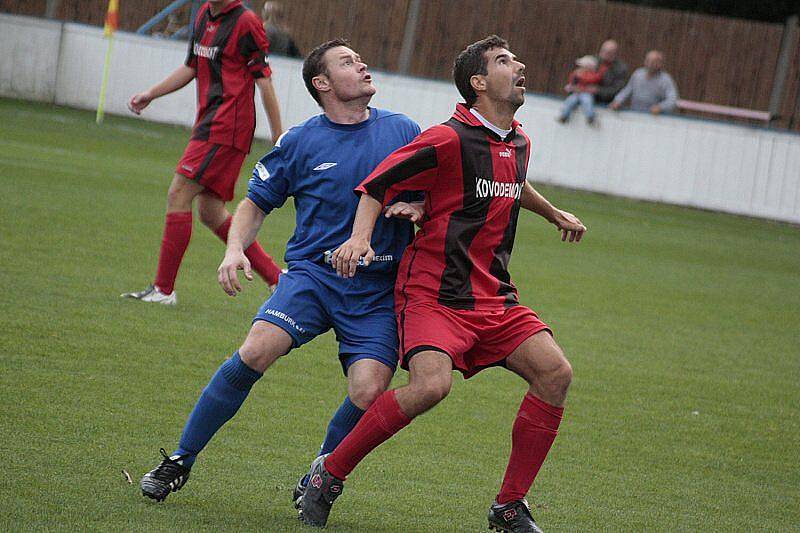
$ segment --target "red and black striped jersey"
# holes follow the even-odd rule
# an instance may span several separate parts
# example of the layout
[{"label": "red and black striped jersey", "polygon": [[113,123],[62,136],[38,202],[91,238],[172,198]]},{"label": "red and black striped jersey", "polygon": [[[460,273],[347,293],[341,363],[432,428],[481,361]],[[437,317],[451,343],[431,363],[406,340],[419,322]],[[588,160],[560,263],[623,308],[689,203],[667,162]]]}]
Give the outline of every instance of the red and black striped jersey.
[{"label": "red and black striped jersey", "polygon": [[196,70],[198,110],[192,135],[192,140],[203,140],[216,144],[231,146],[245,152],[249,152],[255,128],[254,79],[262,77],[269,77],[271,73],[268,61],[268,43],[260,19],[251,11],[245,8],[240,0],[235,0],[214,17],[211,13],[209,3],[204,4],[198,13],[185,64]]},{"label": "red and black striped jersey", "polygon": [[498,310],[518,304],[518,293],[511,281],[508,266],[513,246],[523,187],[530,154],[530,140],[515,120],[508,138],[503,139],[483,125],[464,104],[458,104],[451,120],[423,131],[411,144],[392,152],[364,181],[356,190],[364,192],[386,204],[402,191],[425,191],[425,218],[411,245],[407,248],[400,264],[396,291],[398,308],[415,303],[437,303],[456,309],[481,310]]}]

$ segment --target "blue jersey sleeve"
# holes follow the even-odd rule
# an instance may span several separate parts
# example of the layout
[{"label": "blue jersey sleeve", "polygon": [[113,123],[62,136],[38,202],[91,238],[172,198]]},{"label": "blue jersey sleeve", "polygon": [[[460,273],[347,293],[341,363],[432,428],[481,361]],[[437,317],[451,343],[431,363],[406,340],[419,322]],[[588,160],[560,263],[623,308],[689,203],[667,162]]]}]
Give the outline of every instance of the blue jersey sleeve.
[{"label": "blue jersey sleeve", "polygon": [[410,122],[409,126],[411,130],[410,137],[408,140],[409,143],[421,133],[421,129],[419,125],[414,121],[410,119],[407,120]]},{"label": "blue jersey sleeve", "polygon": [[281,207],[291,193],[291,181],[294,177],[293,166],[287,159],[286,149],[282,147],[279,139],[278,144],[256,164],[249,182],[247,198],[254,202],[266,215],[274,209]]}]

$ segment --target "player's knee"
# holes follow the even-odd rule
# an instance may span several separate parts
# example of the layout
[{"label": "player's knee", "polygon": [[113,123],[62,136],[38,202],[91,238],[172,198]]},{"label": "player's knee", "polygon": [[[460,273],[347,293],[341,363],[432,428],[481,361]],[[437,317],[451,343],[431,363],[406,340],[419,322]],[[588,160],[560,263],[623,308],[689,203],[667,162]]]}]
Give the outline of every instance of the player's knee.
[{"label": "player's knee", "polygon": [[544,383],[550,394],[556,397],[561,398],[565,397],[572,380],[573,374],[571,364],[564,358],[560,364],[545,376]]},{"label": "player's knee", "polygon": [[291,338],[284,332],[275,326],[258,322],[253,327],[239,350],[240,358],[246,365],[255,370],[262,373],[281,356],[286,354],[291,346]]},{"label": "player's knee", "polygon": [[386,389],[379,383],[372,382],[370,383],[360,383],[355,386],[350,388],[349,393],[350,398],[353,403],[362,410],[366,410]]},{"label": "player's knee", "polygon": [[198,204],[198,213],[201,223],[211,229],[216,229],[219,225],[219,221],[220,217],[218,213],[215,209],[211,209],[204,203],[201,200]]},{"label": "player's knee", "polygon": [[420,401],[428,407],[435,405],[441,401],[449,394],[452,381],[449,374],[437,379],[429,379],[417,385]]},{"label": "player's knee", "polygon": [[167,201],[168,207],[173,208],[179,203],[182,198],[181,191],[174,187],[170,187],[167,194]]},{"label": "player's knee", "polygon": [[239,354],[243,363],[249,367],[259,372],[263,373],[272,361],[267,350],[261,349],[258,348],[245,342],[239,349]]},{"label": "player's knee", "polygon": [[168,209],[175,211],[176,210],[191,210],[192,201],[193,197],[185,187],[182,187],[175,184],[172,184],[169,189],[167,195],[167,199]]}]

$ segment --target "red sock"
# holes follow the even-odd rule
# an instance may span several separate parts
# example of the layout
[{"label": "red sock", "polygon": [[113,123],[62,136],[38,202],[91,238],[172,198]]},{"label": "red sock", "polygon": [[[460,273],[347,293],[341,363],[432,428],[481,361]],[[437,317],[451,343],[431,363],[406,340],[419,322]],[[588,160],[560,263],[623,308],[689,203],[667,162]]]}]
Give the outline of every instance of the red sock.
[{"label": "red sock", "polygon": [[512,430],[512,451],[500,492],[495,500],[502,505],[525,497],[546,457],[555,438],[563,413],[563,408],[553,406],[539,399],[529,392],[523,400]]},{"label": "red sock", "polygon": [[401,410],[395,396],[395,389],[383,393],[369,408],[355,427],[348,435],[325,460],[325,467],[331,474],[340,479],[344,480],[347,476],[366,455],[410,423],[411,419]]},{"label": "red sock", "polygon": [[[252,268],[270,285],[276,284],[281,273],[281,269],[267,253],[263,249],[259,243],[256,241],[245,250],[246,257],[250,260]],[[223,242],[227,243],[228,234],[231,224],[232,218],[230,215],[214,232]]]},{"label": "red sock", "polygon": [[172,294],[179,267],[191,237],[192,227],[192,211],[187,212],[177,212],[167,213],[159,259],[155,284],[164,294]]}]

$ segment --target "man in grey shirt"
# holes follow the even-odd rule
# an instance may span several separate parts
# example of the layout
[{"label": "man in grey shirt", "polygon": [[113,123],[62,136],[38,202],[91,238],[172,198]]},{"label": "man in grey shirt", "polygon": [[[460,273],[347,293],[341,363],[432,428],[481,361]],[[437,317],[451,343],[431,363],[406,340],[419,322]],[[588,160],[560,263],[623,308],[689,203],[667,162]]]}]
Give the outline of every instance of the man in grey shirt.
[{"label": "man in grey shirt", "polygon": [[626,86],[619,92],[609,106],[612,110],[618,110],[630,97],[630,108],[637,111],[648,111],[654,114],[669,112],[675,109],[678,96],[675,84],[671,76],[663,70],[664,59],[661,52],[654,50],[647,53],[643,67],[641,67],[634,72]]}]

